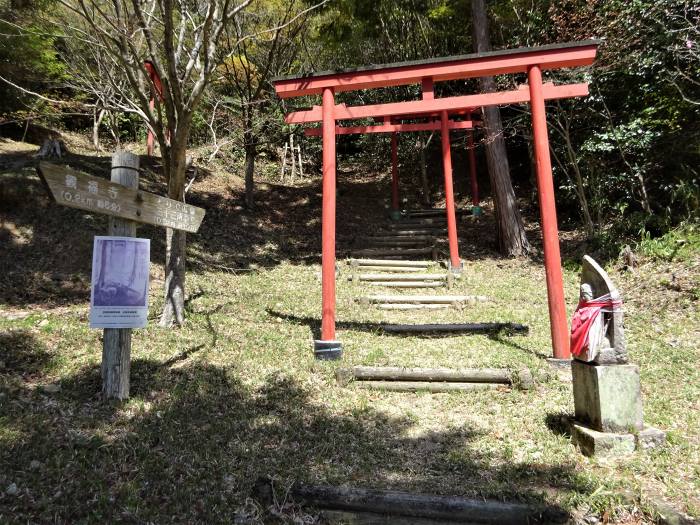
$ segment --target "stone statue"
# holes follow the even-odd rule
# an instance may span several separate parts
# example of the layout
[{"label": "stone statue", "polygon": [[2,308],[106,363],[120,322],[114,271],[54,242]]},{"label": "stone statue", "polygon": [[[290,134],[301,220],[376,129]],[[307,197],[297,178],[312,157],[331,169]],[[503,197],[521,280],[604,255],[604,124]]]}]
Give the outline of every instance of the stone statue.
[{"label": "stone statue", "polygon": [[621,304],[621,295],[604,270],[589,256],[584,256],[581,276],[580,299],[583,302],[598,300],[608,301],[612,304],[603,307],[596,320],[592,323],[588,332],[588,344],[583,353],[574,357],[578,360],[595,364],[624,364],[628,362],[623,325],[623,314]]},{"label": "stone statue", "polygon": [[576,358],[571,362],[575,417],[572,426],[572,439],[581,449],[584,454],[603,456],[619,456],[633,452],[637,449],[646,449],[662,445],[665,440],[665,432],[644,425],[639,368],[629,363],[625,344],[621,295],[605,271],[590,256],[584,256],[582,269],[579,307],[572,323],[572,351]]}]

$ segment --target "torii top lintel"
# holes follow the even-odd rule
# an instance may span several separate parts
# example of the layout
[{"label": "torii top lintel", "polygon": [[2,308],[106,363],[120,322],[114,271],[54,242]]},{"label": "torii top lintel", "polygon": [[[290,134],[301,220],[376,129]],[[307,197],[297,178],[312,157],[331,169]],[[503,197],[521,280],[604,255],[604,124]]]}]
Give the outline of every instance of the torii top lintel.
[{"label": "torii top lintel", "polygon": [[290,77],[279,77],[273,80],[276,92],[282,98],[288,98],[321,94],[324,88],[332,88],[336,92],[419,83],[425,78],[431,78],[434,82],[503,74],[525,73],[530,66],[538,65],[542,70],[591,65],[594,61],[599,40],[587,40],[585,41],[493,51],[459,56],[453,56],[408,62],[392,63],[345,70],[322,72]]}]

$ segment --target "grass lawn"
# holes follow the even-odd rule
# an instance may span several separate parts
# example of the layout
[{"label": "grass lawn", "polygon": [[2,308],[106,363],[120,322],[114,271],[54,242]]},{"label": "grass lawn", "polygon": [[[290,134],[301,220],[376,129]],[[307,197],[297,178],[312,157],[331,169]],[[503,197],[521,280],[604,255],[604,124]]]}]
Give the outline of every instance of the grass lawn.
[{"label": "grass lawn", "polygon": [[[381,290],[348,282],[349,267],[341,263],[338,284],[338,337],[344,345],[344,365],[369,365],[531,368],[538,381],[535,389],[442,394],[386,393],[338,386],[333,375],[338,363],[314,361],[311,342],[320,324],[319,181],[315,179],[294,187],[264,185],[257,212],[242,210],[240,180],[228,174],[196,181],[189,202],[208,208],[201,233],[189,236],[188,321],[182,329],[162,330],[155,322],[162,305],[163,232],[146,226],[138,231],[153,241],[150,327],[134,331],[130,400],[117,404],[100,400],[101,331],[87,328],[91,236],[107,231],[105,219],[49,204],[30,167],[9,169],[6,163],[1,177],[20,176],[24,193],[10,207],[2,203],[0,302],[0,522],[242,523],[313,522],[313,511],[284,504],[285,489],[295,481],[550,503],[563,506],[579,521],[592,516],[612,522],[652,522],[652,500],[660,498],[692,516],[700,517],[700,322],[698,311],[700,256],[692,237],[670,261],[640,255],[640,268],[624,273],[613,260],[607,264],[625,299],[627,337],[632,362],[640,364],[646,423],[668,431],[666,447],[617,461],[590,460],[579,453],[561,427],[561,416],[574,413],[571,383],[544,362],[551,352],[543,267],[539,258],[500,259],[489,249],[493,226],[488,220],[461,223],[464,276],[450,293],[488,296],[491,300],[457,310],[391,313],[356,303],[356,296]],[[386,180],[349,175],[338,202],[340,254],[381,215],[376,203],[385,201]],[[411,337],[382,334],[378,322],[510,321],[530,325],[530,335]],[[249,498],[253,484],[261,475],[274,478],[279,501],[274,509],[262,509]],[[568,311],[572,312],[578,297],[578,267],[574,260],[564,266]]]}]

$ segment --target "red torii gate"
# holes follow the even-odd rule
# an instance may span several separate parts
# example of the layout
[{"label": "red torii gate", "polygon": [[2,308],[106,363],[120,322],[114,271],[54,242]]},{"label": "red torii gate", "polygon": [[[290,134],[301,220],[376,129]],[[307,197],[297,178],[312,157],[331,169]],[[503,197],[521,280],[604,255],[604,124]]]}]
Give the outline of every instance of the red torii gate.
[{"label": "red torii gate", "polygon": [[[440,114],[448,230],[455,228],[455,221],[449,134],[449,112],[474,109],[479,107],[530,102],[531,107],[538,190],[542,228],[551,334],[554,358],[570,359],[568,328],[564,297],[556,213],[544,100],[588,95],[588,83],[556,86],[542,83],[542,70],[591,65],[595,59],[598,41],[591,40],[579,42],[489,52],[410,62],[387,64],[349,70],[325,72],[272,80],[277,93],[281,98],[322,95],[322,105],[287,115],[285,122],[301,124],[322,121],[323,159],[322,240],[322,315],[321,338],[313,343],[317,358],[341,358],[342,346],[335,336],[335,289],[336,121],[375,117],[398,117],[409,114]],[[433,82],[516,73],[527,73],[528,84],[515,90],[434,99]],[[335,105],[335,93],[339,92],[411,84],[422,83],[422,100],[349,107],[344,104]]]},{"label": "red torii gate", "polygon": [[[391,216],[395,221],[400,217],[399,194],[398,159],[398,133],[428,131],[440,131],[442,121],[433,119],[426,122],[419,122],[403,123],[399,120],[406,119],[414,120],[426,118],[426,115],[404,115],[399,118],[393,119],[385,116],[383,123],[377,124],[354,126],[336,126],[335,133],[339,135],[385,133],[391,133],[392,183],[392,197]],[[458,116],[464,113],[467,118],[463,121],[449,120],[448,125],[449,130],[467,130],[467,148],[472,200],[473,207],[479,207],[479,201],[476,162],[474,151],[473,132],[475,125],[480,123],[473,120],[470,112],[457,112]],[[322,137],[322,127],[312,127],[303,129],[306,136]],[[458,261],[458,254],[450,254],[456,256]]]}]

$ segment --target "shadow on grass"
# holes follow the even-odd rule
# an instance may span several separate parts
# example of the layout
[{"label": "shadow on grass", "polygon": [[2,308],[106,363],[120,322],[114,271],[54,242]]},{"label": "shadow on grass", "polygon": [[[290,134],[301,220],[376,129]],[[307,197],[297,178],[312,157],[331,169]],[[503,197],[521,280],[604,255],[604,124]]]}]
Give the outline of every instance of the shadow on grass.
[{"label": "shadow on grass", "polygon": [[52,364],[53,359],[43,342],[38,339],[28,330],[13,330],[0,333],[0,374],[24,377],[33,376],[41,373]]},{"label": "shadow on grass", "polygon": [[539,358],[546,358],[550,356],[547,353],[534,351],[521,345],[509,338],[503,338],[503,332],[496,332],[494,333],[488,334],[489,339],[495,342],[518,350],[532,355]]},{"label": "shadow on grass", "polygon": [[[486,335],[498,342],[504,342],[503,335],[523,335],[511,331],[506,327],[500,326],[506,323],[493,323],[494,327],[492,331],[481,329],[472,331],[448,332],[396,332],[384,330],[384,326],[389,323],[344,321],[336,321],[335,325],[337,329],[359,331],[397,337],[444,338],[459,335]],[[308,326],[315,340],[321,338],[321,320],[315,317],[301,316],[279,312],[267,307],[266,311],[268,315],[291,323]],[[513,343],[509,346],[531,353],[531,351]]]},{"label": "shadow on grass", "polygon": [[573,421],[573,415],[566,413],[561,412],[557,413],[548,413],[545,418],[545,425],[555,434],[570,438],[571,436],[571,425]]},{"label": "shadow on grass", "polygon": [[257,385],[247,381],[245,371],[190,362],[186,352],[166,362],[135,360],[132,365],[132,400],[122,403],[102,403],[98,398],[100,384],[98,367],[87,368],[61,381],[61,392],[49,396],[37,390],[25,390],[0,407],[0,487],[16,484],[17,491],[13,496],[0,491],[0,521],[33,522],[150,522],[261,523],[274,522],[269,515],[251,519],[247,499],[257,478],[270,475],[283,487],[295,481],[412,490],[444,482],[445,475],[455,482],[442,489],[457,495],[521,500],[539,504],[551,504],[547,491],[559,489],[589,494],[594,488],[569,465],[512,464],[504,454],[472,446],[479,430],[463,426],[416,436],[411,418],[391,415],[367,406],[352,411],[332,410],[323,393],[314,392],[288,376],[273,372]]}]

